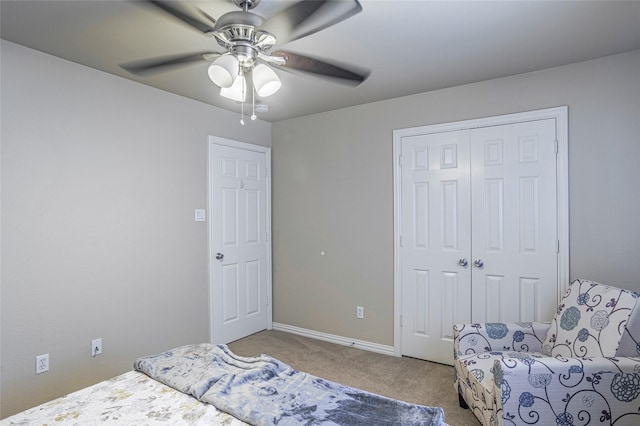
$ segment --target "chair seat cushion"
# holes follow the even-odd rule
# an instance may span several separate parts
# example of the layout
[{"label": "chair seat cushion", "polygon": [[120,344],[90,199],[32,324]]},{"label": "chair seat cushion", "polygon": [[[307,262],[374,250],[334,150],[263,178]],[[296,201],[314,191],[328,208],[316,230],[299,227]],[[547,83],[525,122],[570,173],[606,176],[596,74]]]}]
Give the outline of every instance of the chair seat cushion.
[{"label": "chair seat cushion", "polygon": [[[457,369],[463,372],[463,379],[466,385],[473,390],[486,409],[496,411],[494,392],[494,364],[496,360],[502,361],[507,358],[512,362],[516,361],[525,364],[531,364],[532,360],[548,358],[545,354],[537,352],[495,351],[475,354],[460,357],[459,362],[463,368]],[[510,391],[508,382],[502,382],[501,403],[510,396]]]}]

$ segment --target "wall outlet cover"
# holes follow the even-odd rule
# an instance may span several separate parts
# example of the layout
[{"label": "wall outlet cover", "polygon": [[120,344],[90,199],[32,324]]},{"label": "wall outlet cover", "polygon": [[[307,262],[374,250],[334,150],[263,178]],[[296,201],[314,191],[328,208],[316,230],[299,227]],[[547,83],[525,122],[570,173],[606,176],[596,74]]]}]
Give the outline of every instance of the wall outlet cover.
[{"label": "wall outlet cover", "polygon": [[49,371],[49,353],[37,356],[36,357],[35,374],[40,374]]}]

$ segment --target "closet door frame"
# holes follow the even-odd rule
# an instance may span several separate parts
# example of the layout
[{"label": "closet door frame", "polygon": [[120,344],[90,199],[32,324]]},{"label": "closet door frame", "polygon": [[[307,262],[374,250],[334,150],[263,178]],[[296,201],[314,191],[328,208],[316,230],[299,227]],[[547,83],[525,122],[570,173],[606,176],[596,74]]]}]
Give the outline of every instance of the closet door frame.
[{"label": "closet door frame", "polygon": [[401,149],[402,137],[471,129],[547,119],[554,119],[556,124],[557,151],[556,164],[557,179],[556,183],[557,203],[558,257],[558,279],[557,300],[559,300],[569,283],[569,234],[568,151],[568,106],[561,106],[552,108],[460,121],[393,130],[393,137],[394,213],[394,355],[402,356],[401,328],[403,311],[402,300],[402,270],[401,221],[402,215],[401,192],[402,188]]}]

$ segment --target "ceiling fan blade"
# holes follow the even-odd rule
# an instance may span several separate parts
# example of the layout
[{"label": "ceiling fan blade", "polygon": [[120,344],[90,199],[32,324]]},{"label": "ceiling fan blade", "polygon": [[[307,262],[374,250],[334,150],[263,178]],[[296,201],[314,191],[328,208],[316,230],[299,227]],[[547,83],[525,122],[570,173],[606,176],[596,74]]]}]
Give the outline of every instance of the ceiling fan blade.
[{"label": "ceiling fan blade", "polygon": [[354,66],[347,66],[330,63],[317,59],[289,52],[281,51],[276,51],[271,55],[277,57],[281,57],[285,59],[285,63],[282,65],[272,64],[279,68],[285,70],[299,71],[312,74],[315,76],[329,78],[343,84],[352,86],[356,86],[360,84],[368,78],[370,71],[358,68]]},{"label": "ceiling fan blade", "polygon": [[202,9],[198,8],[198,12],[208,20],[214,27],[216,23],[216,19],[214,18],[204,11]]},{"label": "ceiling fan blade", "polygon": [[[213,25],[210,23],[204,22],[197,17],[185,8],[180,6],[180,2],[172,1],[167,1],[149,0],[146,4],[152,5],[166,12],[196,30],[205,34],[210,33],[213,29]],[[202,15],[204,15],[207,19],[215,24],[215,20],[204,12],[198,9]]]},{"label": "ceiling fan blade", "polygon": [[138,61],[120,65],[121,68],[135,75],[149,75],[154,73],[166,71],[173,67],[192,64],[193,63],[201,61],[210,61],[214,58],[220,55],[220,53],[210,52],[202,52],[188,55],[179,55],[169,56]]},{"label": "ceiling fan blade", "polygon": [[316,0],[314,1],[299,1],[285,9],[266,21],[260,28],[264,30],[276,35],[279,45],[284,44],[307,36],[322,30],[338,23],[360,12],[363,9],[358,0]]}]

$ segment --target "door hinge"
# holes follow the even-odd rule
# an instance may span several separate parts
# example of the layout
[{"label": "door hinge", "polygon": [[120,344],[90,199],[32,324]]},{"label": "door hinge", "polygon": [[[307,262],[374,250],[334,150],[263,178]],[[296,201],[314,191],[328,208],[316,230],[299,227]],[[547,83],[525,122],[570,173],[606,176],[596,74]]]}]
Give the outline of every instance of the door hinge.
[{"label": "door hinge", "polygon": [[402,249],[403,245],[403,236],[400,236],[399,239],[399,245]]},{"label": "door hinge", "polygon": [[557,139],[554,142],[555,155],[556,154],[560,153],[559,152],[559,143]]},{"label": "door hinge", "polygon": [[560,244],[559,240],[556,240],[556,254],[560,253]]},{"label": "door hinge", "polygon": [[399,167],[402,168],[402,160],[403,158],[401,154],[398,158]]},{"label": "door hinge", "polygon": [[400,327],[403,327],[404,323],[403,325],[403,315],[400,315]]}]

